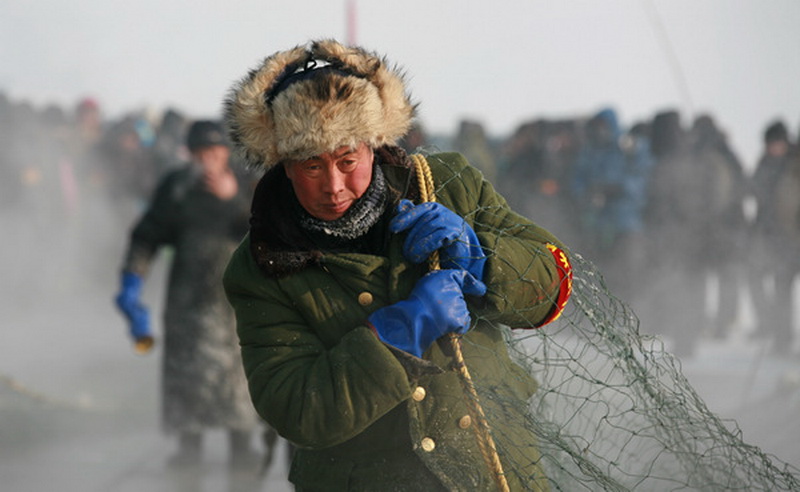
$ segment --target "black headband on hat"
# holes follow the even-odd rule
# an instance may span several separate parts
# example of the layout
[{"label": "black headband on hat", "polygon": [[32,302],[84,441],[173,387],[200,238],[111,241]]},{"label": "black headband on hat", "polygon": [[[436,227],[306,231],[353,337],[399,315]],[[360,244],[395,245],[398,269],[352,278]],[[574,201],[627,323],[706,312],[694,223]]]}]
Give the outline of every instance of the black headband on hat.
[{"label": "black headband on hat", "polygon": [[417,106],[410,99],[401,70],[376,54],[357,47],[347,47],[332,39],[314,40],[308,47],[300,46],[271,54],[232,87],[224,104],[226,125],[237,152],[249,166],[268,168],[282,161],[300,159],[324,153],[343,146],[363,142],[374,148],[388,144],[394,144],[408,131]]},{"label": "black headband on hat", "polygon": [[265,93],[265,100],[267,105],[271,106],[274,99],[282,92],[294,83],[304,81],[323,74],[331,73],[343,76],[353,76],[363,78],[352,71],[336,67],[332,64],[317,66],[319,61],[312,59],[306,61],[303,67],[298,69],[298,65],[289,66],[279,78],[278,82]]}]

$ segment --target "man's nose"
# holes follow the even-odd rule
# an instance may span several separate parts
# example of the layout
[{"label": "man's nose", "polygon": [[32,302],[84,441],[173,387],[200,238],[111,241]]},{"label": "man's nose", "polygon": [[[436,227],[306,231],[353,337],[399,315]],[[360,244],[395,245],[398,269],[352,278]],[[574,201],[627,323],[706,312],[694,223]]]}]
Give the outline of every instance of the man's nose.
[{"label": "man's nose", "polygon": [[333,194],[337,194],[344,189],[345,178],[345,174],[340,171],[339,169],[334,166],[326,175],[326,178],[324,182],[323,191]]}]

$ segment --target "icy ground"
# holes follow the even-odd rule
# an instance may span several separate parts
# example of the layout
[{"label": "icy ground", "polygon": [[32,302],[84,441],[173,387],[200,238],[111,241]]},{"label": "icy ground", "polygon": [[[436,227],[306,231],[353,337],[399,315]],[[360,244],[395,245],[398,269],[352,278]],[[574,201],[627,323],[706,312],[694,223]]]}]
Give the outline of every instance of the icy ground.
[{"label": "icy ground", "polygon": [[[10,492],[40,492],[47,489],[68,492],[244,492],[292,490],[287,480],[286,452],[282,442],[267,476],[260,476],[257,468],[231,471],[227,464],[227,435],[221,430],[208,433],[201,467],[173,469],[165,464],[176,448],[176,440],[160,433],[159,396],[161,347],[144,356],[133,352],[124,323],[111,302],[117,289],[118,271],[128,233],[120,227],[98,225],[113,223],[102,215],[86,222],[61,222],[0,211],[3,241],[0,251],[0,444],[0,490]],[[147,282],[144,295],[159,334],[166,259],[161,257]],[[255,435],[254,444],[262,450],[261,441]],[[111,213],[100,209],[95,214]]]},{"label": "icy ground", "polygon": [[[119,226],[100,227],[104,216],[78,223],[33,220],[0,213],[3,236],[0,287],[0,490],[12,492],[36,492],[53,489],[69,492],[275,491],[292,490],[286,479],[284,447],[265,477],[258,476],[255,470],[231,472],[227,465],[227,440],[221,431],[209,434],[202,466],[188,470],[174,470],[164,464],[175,449],[175,442],[159,431],[159,385],[160,349],[142,357],[132,351],[123,322],[111,303],[118,281],[117,267],[123,252],[126,232]],[[793,465],[800,465],[800,356],[775,357],[762,342],[749,341],[742,329],[724,341],[703,341],[693,357],[682,360],[683,370],[712,411],[724,418],[737,420],[745,441]],[[148,280],[144,298],[153,313],[157,332],[165,272],[162,260]]]},{"label": "icy ground", "polygon": [[797,354],[777,356],[771,353],[766,342],[749,340],[735,333],[732,338],[723,342],[702,341],[693,357],[682,361],[683,372],[712,412],[724,419],[734,419],[738,425],[745,443],[759,447],[764,451],[795,467],[800,468],[800,358]]}]

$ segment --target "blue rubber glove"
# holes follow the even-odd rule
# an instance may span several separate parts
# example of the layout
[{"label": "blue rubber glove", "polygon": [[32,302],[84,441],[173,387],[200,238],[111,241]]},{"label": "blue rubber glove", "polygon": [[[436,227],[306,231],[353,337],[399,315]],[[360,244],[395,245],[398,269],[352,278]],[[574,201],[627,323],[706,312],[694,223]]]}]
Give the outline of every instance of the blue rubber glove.
[{"label": "blue rubber glove", "polygon": [[462,334],[469,330],[471,319],[464,297],[465,294],[479,296],[485,295],[486,286],[464,270],[437,270],[427,274],[418,281],[407,299],[379,309],[372,313],[368,319],[382,341],[395,347],[419,357],[442,335],[452,332]]},{"label": "blue rubber glove", "polygon": [[127,271],[122,273],[121,289],[115,300],[118,307],[125,315],[130,324],[130,334],[137,343],[149,343],[148,348],[152,343],[153,338],[150,328],[148,309],[141,304],[140,299],[143,282],[141,277],[133,273]]},{"label": "blue rubber glove", "polygon": [[409,230],[404,243],[403,254],[408,260],[417,263],[423,263],[435,250],[440,250],[440,261],[443,269],[465,269],[476,279],[482,281],[486,258],[475,232],[464,219],[441,204],[433,202],[427,202],[415,206],[411,201],[403,199],[397,207],[398,214],[390,222],[390,231],[394,233]]}]

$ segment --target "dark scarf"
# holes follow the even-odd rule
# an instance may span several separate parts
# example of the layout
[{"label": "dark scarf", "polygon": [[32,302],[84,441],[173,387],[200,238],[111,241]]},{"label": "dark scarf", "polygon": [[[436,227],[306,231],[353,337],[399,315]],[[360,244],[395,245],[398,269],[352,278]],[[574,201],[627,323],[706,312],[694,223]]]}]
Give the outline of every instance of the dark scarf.
[{"label": "dark scarf", "polygon": [[[385,180],[385,201],[383,207],[375,207],[375,226],[369,227],[365,234],[353,241],[324,235],[312,238],[305,227],[301,227],[297,219],[296,200],[293,190],[282,166],[278,165],[268,170],[259,183],[254,192],[250,222],[250,249],[254,259],[267,277],[279,278],[317,263],[325,251],[347,251],[368,252],[384,243],[381,230],[384,225],[380,212],[384,217],[391,212],[392,206],[401,196],[413,200],[418,199],[415,174],[410,160],[399,146],[385,146],[375,149],[375,167],[380,167],[382,176]],[[376,190],[368,190],[365,195],[372,195]]]}]

